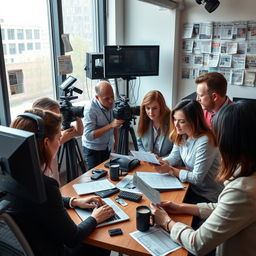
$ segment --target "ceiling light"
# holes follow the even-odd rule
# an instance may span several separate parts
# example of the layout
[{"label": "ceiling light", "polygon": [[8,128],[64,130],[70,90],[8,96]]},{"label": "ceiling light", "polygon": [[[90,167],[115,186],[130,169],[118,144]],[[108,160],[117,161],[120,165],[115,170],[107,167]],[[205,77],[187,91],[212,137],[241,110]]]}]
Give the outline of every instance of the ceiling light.
[{"label": "ceiling light", "polygon": [[216,10],[220,3],[218,0],[197,0],[195,1],[199,4],[205,5],[205,9],[210,13]]}]

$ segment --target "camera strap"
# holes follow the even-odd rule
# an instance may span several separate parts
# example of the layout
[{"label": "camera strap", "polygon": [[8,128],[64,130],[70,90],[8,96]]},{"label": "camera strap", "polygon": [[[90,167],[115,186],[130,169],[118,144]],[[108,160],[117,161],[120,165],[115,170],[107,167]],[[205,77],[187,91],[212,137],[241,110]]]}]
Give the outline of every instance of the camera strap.
[{"label": "camera strap", "polygon": [[108,122],[110,124],[112,120],[111,119],[111,115],[112,117],[111,112],[112,111],[108,111],[110,112],[110,119],[102,108],[101,105],[97,102],[99,101],[96,101],[98,106],[99,106],[100,109],[103,114]]}]

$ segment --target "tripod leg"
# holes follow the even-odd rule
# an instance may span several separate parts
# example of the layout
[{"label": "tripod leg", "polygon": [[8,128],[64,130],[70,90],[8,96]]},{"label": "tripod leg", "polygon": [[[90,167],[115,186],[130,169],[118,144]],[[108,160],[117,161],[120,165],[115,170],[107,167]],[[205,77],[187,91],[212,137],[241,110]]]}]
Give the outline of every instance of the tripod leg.
[{"label": "tripod leg", "polygon": [[80,150],[78,143],[76,139],[74,139],[76,152],[76,158],[78,162],[78,163],[80,166],[82,172],[85,173],[87,169],[86,168],[84,161],[83,156]]},{"label": "tripod leg", "polygon": [[129,131],[130,131],[131,136],[135,151],[138,151],[138,148],[136,136],[134,131],[133,127],[130,127]]}]

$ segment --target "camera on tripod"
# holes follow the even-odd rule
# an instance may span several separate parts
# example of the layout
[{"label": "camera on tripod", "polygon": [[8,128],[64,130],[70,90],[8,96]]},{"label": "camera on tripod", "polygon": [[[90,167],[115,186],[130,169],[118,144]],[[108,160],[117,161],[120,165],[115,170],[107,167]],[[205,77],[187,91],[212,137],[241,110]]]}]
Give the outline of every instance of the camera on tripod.
[{"label": "camera on tripod", "polygon": [[113,114],[114,118],[120,120],[124,120],[131,121],[134,116],[135,115],[139,116],[140,114],[140,107],[138,106],[131,107],[128,103],[129,101],[129,99],[123,96],[119,96],[118,100],[115,102],[115,106],[113,110]]},{"label": "camera on tripod", "polygon": [[83,93],[83,91],[76,87],[71,85],[77,80],[77,79],[71,76],[70,76],[58,87],[63,90],[64,96],[60,96],[61,101],[60,102],[60,110],[62,114],[63,118],[62,124],[64,131],[72,126],[70,126],[71,122],[76,121],[76,117],[82,118],[83,117],[84,107],[82,106],[72,106],[72,104],[70,101],[78,98],[78,96],[73,96],[73,92],[75,92],[81,94]]}]

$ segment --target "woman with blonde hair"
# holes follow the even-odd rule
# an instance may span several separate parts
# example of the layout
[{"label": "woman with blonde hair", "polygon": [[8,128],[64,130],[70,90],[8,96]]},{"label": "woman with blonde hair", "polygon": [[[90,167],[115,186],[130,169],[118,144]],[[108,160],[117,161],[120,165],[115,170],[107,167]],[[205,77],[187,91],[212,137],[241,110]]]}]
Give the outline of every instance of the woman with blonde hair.
[{"label": "woman with blonde hair", "polygon": [[152,90],[145,95],[142,102],[140,109],[140,117],[138,125],[138,136],[137,141],[139,150],[149,152],[155,153],[156,155],[161,157],[166,156],[171,152],[173,144],[168,138],[169,134],[170,110],[167,106],[165,100],[163,96],[160,92],[156,90]]}]

